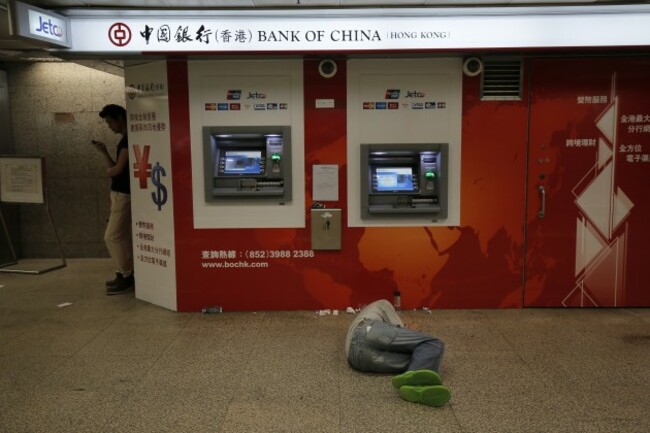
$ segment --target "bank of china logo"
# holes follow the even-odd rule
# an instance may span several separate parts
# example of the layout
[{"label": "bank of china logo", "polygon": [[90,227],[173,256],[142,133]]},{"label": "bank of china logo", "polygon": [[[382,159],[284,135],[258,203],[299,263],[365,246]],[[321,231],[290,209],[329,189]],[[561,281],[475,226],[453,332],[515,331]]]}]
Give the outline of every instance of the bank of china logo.
[{"label": "bank of china logo", "polygon": [[135,86],[136,85],[130,84],[132,85],[127,86],[126,91],[128,98],[132,100],[136,98],[137,94],[137,90]]},{"label": "bank of china logo", "polygon": [[132,36],[131,29],[124,23],[119,22],[114,24],[109,28],[108,35],[110,42],[114,45],[118,47],[122,47],[127,45],[130,41]]},{"label": "bank of china logo", "polygon": [[400,89],[387,89],[385,93],[385,99],[399,99],[400,95]]},{"label": "bank of china logo", "polygon": [[241,96],[241,90],[228,90],[227,93],[227,100],[240,100]]}]

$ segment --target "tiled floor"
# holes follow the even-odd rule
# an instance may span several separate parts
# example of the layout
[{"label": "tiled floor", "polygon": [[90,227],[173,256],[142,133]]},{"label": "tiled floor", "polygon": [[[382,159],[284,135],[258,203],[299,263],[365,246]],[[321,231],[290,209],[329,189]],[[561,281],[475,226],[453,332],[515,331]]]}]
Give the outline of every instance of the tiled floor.
[{"label": "tiled floor", "polygon": [[225,313],[218,315],[176,313],[136,300],[132,294],[106,297],[102,282],[112,274],[109,260],[69,260],[68,267],[39,276],[0,273],[0,432],[176,432],[428,432],[463,433],[514,432],[642,432],[650,430],[650,309],[562,310],[558,309],[409,311],[402,313],[406,322],[418,322],[422,329],[445,340],[447,350],[442,369],[443,380],[452,390],[452,402],[439,409],[403,402],[391,386],[388,376],[357,373],[349,368],[342,353],[349,315],[317,317],[314,311]]}]

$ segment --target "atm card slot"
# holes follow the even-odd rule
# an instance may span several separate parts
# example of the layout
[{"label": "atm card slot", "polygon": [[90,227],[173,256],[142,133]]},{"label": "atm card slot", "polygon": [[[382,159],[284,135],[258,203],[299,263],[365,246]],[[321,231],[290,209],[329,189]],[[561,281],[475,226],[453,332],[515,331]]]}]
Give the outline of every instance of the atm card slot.
[{"label": "atm card slot", "polygon": [[212,188],[212,197],[236,197],[259,196],[282,196],[284,193],[284,188],[265,188],[261,189],[241,190],[230,188]]},{"label": "atm card slot", "polygon": [[368,207],[368,212],[375,214],[398,214],[405,215],[405,209],[408,209],[408,214],[433,214],[441,212],[441,206],[437,205],[412,205],[408,207],[402,207],[388,204],[390,205],[372,205]]}]

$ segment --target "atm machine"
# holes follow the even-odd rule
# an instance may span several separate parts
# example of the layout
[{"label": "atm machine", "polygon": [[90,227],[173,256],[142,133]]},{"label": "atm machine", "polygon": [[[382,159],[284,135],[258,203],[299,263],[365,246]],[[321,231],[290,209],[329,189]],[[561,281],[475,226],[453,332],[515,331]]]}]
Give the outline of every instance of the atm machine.
[{"label": "atm machine", "polygon": [[275,127],[265,126],[255,127],[203,127],[204,146],[205,202],[233,201],[258,202],[283,204],[291,200],[292,195],[291,172],[290,127],[286,126]]},{"label": "atm machine", "polygon": [[433,222],[446,219],[448,212],[447,190],[448,144],[444,143],[418,144],[403,144],[360,144],[361,180],[360,188],[361,208],[361,218],[369,220],[381,218],[397,219],[430,218]]}]

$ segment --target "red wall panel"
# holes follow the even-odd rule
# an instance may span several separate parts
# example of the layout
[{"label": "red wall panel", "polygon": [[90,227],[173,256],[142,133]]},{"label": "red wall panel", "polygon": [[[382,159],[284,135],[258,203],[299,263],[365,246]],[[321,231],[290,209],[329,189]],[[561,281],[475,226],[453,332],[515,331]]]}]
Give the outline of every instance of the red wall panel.
[{"label": "red wall panel", "polygon": [[[463,96],[461,227],[350,228],[346,226],[347,184],[358,180],[346,178],[346,63],[338,60],[338,73],[328,80],[318,74],[318,60],[304,60],[306,214],[306,229],[231,229],[197,230],[193,229],[191,177],[204,175],[191,172],[187,63],[181,61],[168,63],[172,148],[178,304],[179,311],[197,311],[206,306],[219,305],[228,310],[278,310],[358,307],[378,298],[391,298],[393,290],[401,290],[403,308],[473,308],[522,306],[523,216],[525,187],[526,101],[483,102],[478,99],[478,78],[465,78]],[[310,247],[310,220],[312,168],[313,164],[339,164],[339,203],[327,203],[328,207],[340,206],[343,213],[342,251],[315,251],[313,257],[268,259],[269,268],[248,268],[208,269],[201,266],[201,254],[217,245],[224,250],[271,250],[308,251]],[[335,99],[335,109],[315,109],[315,99]]]},{"label": "red wall panel", "polygon": [[[650,219],[650,205],[647,186],[650,182],[650,83],[648,76],[650,61],[645,57],[588,57],[569,59],[535,59],[532,64],[530,139],[531,157],[530,170],[527,257],[526,306],[650,306],[650,297],[644,272],[650,264],[646,249],[650,239],[647,223]],[[617,212],[610,206],[611,193],[623,194],[632,206],[611,233],[601,227]],[[586,210],[577,205],[591,185],[598,184],[609,171],[615,173],[612,179],[607,178]],[[604,114],[613,112],[615,135],[612,143],[597,125]],[[546,188],[547,213],[544,219],[537,218],[539,203],[536,191],[540,184]],[[582,242],[578,236],[577,226],[587,227]]]}]

